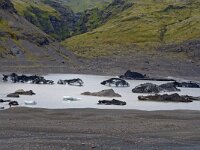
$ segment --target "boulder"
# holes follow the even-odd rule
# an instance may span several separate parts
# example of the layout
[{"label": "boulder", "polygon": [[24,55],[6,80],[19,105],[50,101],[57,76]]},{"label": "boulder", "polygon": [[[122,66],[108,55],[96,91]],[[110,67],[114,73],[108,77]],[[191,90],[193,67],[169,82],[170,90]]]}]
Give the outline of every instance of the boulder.
[{"label": "boulder", "polygon": [[65,84],[77,86],[83,86],[84,83],[82,79],[78,78],[74,78],[76,79],[63,80],[59,79],[57,83],[58,84],[65,85]]},{"label": "boulder", "polygon": [[69,85],[79,86],[83,86],[84,83],[82,79],[78,78],[73,79],[65,80],[63,81]]},{"label": "boulder", "polygon": [[107,80],[106,80],[100,83],[103,85],[106,85],[111,86],[112,85],[118,87],[129,87],[129,83],[122,79],[118,78],[111,78]]},{"label": "boulder", "polygon": [[98,103],[100,105],[126,105],[126,102],[114,99],[112,100],[99,100]]},{"label": "boulder", "polygon": [[173,92],[180,91],[180,89],[178,89],[174,83],[165,83],[167,84],[163,84],[159,86],[162,90],[164,92]]},{"label": "boulder", "polygon": [[11,100],[6,100],[0,99],[0,103],[9,102],[11,102]]},{"label": "boulder", "polygon": [[27,83],[27,82],[35,84],[54,84],[54,81],[50,80],[46,80],[44,77],[35,75],[31,76],[22,75],[18,75],[15,73],[13,73],[9,75],[3,75],[4,77],[3,76],[3,81],[6,81],[4,82],[8,81],[9,78],[13,83],[19,83],[17,82],[23,83]]},{"label": "boulder", "polygon": [[135,87],[132,91],[134,93],[152,93],[167,92],[176,92],[181,90],[177,88],[173,83],[169,83],[158,85],[150,83],[144,83],[146,84],[142,84]]},{"label": "boulder", "polygon": [[133,72],[129,70],[123,75],[118,76],[123,79],[132,80],[142,80],[157,81],[176,81],[173,79],[165,78],[153,77],[149,77],[145,74],[142,74],[137,72]]},{"label": "boulder", "polygon": [[35,94],[32,90],[26,91],[22,90],[24,89],[20,89],[14,92],[17,94],[22,95],[35,95]]},{"label": "boulder", "polygon": [[58,84],[65,85],[67,83],[63,80],[59,79],[57,83]]},{"label": "boulder", "polygon": [[176,94],[167,95],[169,94],[159,95],[159,94],[144,96],[138,96],[138,100],[145,101],[151,101],[166,102],[187,102],[185,103],[189,102],[193,102],[195,100],[200,100],[200,98],[198,97],[194,97],[186,95],[182,96],[178,95],[180,94],[174,93]]},{"label": "boulder", "polygon": [[12,106],[16,106],[20,104],[16,101],[12,101],[10,102],[9,103],[10,108]]},{"label": "boulder", "polygon": [[4,75],[3,73],[3,79],[2,80],[6,82],[7,80],[8,82],[8,75]]},{"label": "boulder", "polygon": [[85,92],[81,94],[83,95],[93,96],[106,97],[121,97],[121,95],[117,93],[114,93],[116,92],[112,89],[107,89],[109,90],[103,90],[99,92],[95,92],[91,93],[92,92]]},{"label": "boulder", "polygon": [[177,87],[191,88],[200,88],[200,83],[190,81],[188,82],[174,82],[173,84]]},{"label": "boulder", "polygon": [[20,97],[19,94],[15,93],[11,93],[6,96],[8,97],[15,98],[19,98]]},{"label": "boulder", "polygon": [[158,85],[150,83],[144,83],[146,84],[142,84],[137,86],[133,89],[132,90],[133,93],[158,93],[163,90],[158,86]]},{"label": "boulder", "polygon": [[131,72],[133,71],[128,70],[125,74],[120,76],[120,78],[129,79],[141,79],[146,78],[146,75],[144,75],[140,73],[136,72]]}]

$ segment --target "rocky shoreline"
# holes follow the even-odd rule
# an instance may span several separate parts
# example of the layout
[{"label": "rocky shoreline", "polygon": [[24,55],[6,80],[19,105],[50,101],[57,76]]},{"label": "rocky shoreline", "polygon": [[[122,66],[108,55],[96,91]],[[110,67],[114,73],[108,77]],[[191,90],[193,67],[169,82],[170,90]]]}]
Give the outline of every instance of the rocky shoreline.
[{"label": "rocky shoreline", "polygon": [[[109,56],[109,58],[104,57],[96,58],[88,60],[80,58],[74,63],[74,61],[63,64],[59,62],[55,62],[55,64],[48,63],[48,65],[40,65],[39,61],[36,65],[30,65],[25,63],[24,61],[16,63],[15,61],[9,62],[11,60],[0,60],[1,64],[0,68],[0,72],[4,73],[8,73],[13,72],[27,74],[33,74],[36,72],[41,75],[48,74],[82,74],[101,75],[116,76],[124,74],[128,69],[146,74],[150,77],[162,78],[165,77],[172,77],[184,79],[200,81],[199,73],[200,75],[200,66],[199,62],[195,63],[179,60],[169,60],[165,58],[157,58],[155,59],[147,57],[138,57],[133,54],[132,55],[118,56]],[[148,59],[149,63],[145,63]]]}]

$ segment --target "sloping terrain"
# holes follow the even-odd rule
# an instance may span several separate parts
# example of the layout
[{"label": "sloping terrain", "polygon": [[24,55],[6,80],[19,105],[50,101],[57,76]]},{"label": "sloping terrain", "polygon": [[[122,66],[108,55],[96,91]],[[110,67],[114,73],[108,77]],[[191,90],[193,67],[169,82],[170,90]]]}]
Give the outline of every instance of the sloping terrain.
[{"label": "sloping terrain", "polygon": [[[63,0],[59,1],[53,0],[36,0],[32,1],[26,0],[12,0],[12,4],[13,3],[15,8],[19,14],[25,18],[30,22],[42,30],[46,33],[55,38],[58,40],[63,40],[74,35],[84,33],[88,31],[97,27],[101,22],[101,17],[98,17],[101,15],[101,11],[99,7],[102,6],[107,5],[109,0],[86,0],[88,1],[77,0],[73,1],[69,0]],[[93,9],[91,10],[86,10],[88,9]],[[76,11],[80,11],[79,13]]]},{"label": "sloping terrain", "polygon": [[[69,6],[74,12],[82,12],[89,9],[98,8],[102,9],[103,8],[111,2],[113,1],[111,0],[60,0],[61,3],[67,5],[65,6]],[[51,1],[55,1],[57,0],[53,0]],[[49,0],[45,0],[47,1]]]},{"label": "sloping terrain", "polygon": [[[172,48],[175,56],[177,52],[177,57],[184,58],[191,54],[195,56],[195,58],[199,60],[199,52],[194,47],[198,47],[199,43],[198,39],[200,39],[200,2],[196,0],[192,1],[169,1],[161,2],[152,0],[148,0],[138,1],[132,0],[130,1],[124,1],[124,3],[131,3],[132,6],[120,12],[109,20],[105,24],[98,28],[90,32],[67,39],[63,44],[64,45],[69,47],[78,55],[86,58],[119,54],[123,54],[132,52],[143,53],[148,53],[158,55],[166,50],[171,51]],[[190,41],[189,47],[183,42]],[[162,52],[158,50],[162,46]],[[120,0],[116,0],[115,2],[120,2]]]},{"label": "sloping terrain", "polygon": [[17,70],[29,68],[40,68],[48,66],[62,66],[63,63],[71,63],[71,67],[73,65],[71,59],[75,60],[75,57],[69,52],[65,49],[60,46],[55,40],[33,25],[25,19],[17,14],[17,12],[10,1],[5,0],[1,0],[0,3],[0,61],[1,65],[0,67],[1,71],[7,70],[14,71],[13,69]]},{"label": "sloping terrain", "polygon": [[[9,70],[8,66],[24,66],[29,70],[32,66],[54,68],[48,72],[64,72],[72,70],[84,73],[99,74],[121,74],[129,69],[139,71],[148,74],[170,76],[177,75],[184,76],[199,77],[200,69],[200,1],[196,0],[169,0],[165,1],[153,0],[115,0],[111,1],[99,0],[77,0],[73,1],[69,0],[36,0],[32,1],[26,0],[0,0],[1,7],[0,12],[0,32],[1,36],[0,45],[0,54],[3,70]],[[64,70],[58,68],[65,68]]]},{"label": "sloping terrain", "polygon": [[73,21],[73,17],[74,15],[70,8],[66,7],[64,7],[59,3],[55,3],[50,1],[49,0],[47,5],[46,3],[39,0],[34,1],[22,0],[12,0],[12,2],[19,15],[23,17],[31,23],[33,24],[49,35],[60,40],[66,38],[70,36],[73,29],[71,28],[74,26]]}]

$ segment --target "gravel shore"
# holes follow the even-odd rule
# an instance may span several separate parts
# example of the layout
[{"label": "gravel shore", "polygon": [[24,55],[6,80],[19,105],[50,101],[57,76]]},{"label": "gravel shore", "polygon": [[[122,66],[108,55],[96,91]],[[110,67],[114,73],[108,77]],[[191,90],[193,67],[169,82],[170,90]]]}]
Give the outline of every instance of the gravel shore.
[{"label": "gravel shore", "polygon": [[145,149],[189,149],[187,150],[196,149],[200,149],[200,111],[189,111],[185,110],[167,111],[149,111],[127,110],[111,110],[89,109],[76,109],[54,110],[42,109],[20,108],[11,108],[11,109],[0,111],[0,149],[5,150],[11,150],[15,149],[26,150],[33,149],[40,150],[69,150],[95,149],[104,150]]}]

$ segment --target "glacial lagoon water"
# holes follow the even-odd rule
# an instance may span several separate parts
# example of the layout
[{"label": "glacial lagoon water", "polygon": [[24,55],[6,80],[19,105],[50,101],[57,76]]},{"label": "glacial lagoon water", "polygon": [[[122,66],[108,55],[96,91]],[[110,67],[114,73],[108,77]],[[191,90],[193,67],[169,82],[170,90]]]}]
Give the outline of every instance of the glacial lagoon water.
[{"label": "glacial lagoon water", "polygon": [[[136,86],[140,84],[149,82],[151,83],[162,84],[167,82],[156,81],[128,80],[130,87],[110,87],[99,84],[105,80],[111,78],[111,76],[84,75],[76,74],[50,74],[43,77],[47,79],[54,80],[56,84],[57,82],[60,79],[64,79],[81,78],[84,82],[84,86],[80,87],[79,86],[61,85],[55,84],[53,85],[40,85],[25,83],[18,83],[4,82],[0,81],[0,99],[6,99],[14,100],[18,101],[20,106],[24,107],[43,108],[54,109],[77,108],[87,108],[110,109],[132,109],[152,111],[153,110],[182,110],[180,109],[189,110],[200,110],[200,101],[195,101],[191,103],[181,103],[165,102],[167,103],[159,102],[144,102],[137,99],[138,95],[147,95],[145,94],[138,94],[132,93],[132,89]],[[115,99],[126,101],[127,105],[123,106],[105,105],[98,105],[98,100],[111,100],[112,98],[105,97],[85,96],[80,94],[87,91],[92,92],[96,92],[111,88],[117,93],[123,96]],[[32,90],[37,94],[32,96],[20,96],[20,98],[7,98],[6,95],[14,92],[19,89],[22,89],[26,91],[28,90]],[[177,92],[181,95],[200,96],[200,89],[190,88],[180,88],[182,92]],[[82,99],[78,101],[63,101],[63,96],[70,96]],[[38,104],[31,106],[24,105],[24,101],[34,101]],[[8,108],[9,107],[7,103],[0,103],[0,107]]]}]

